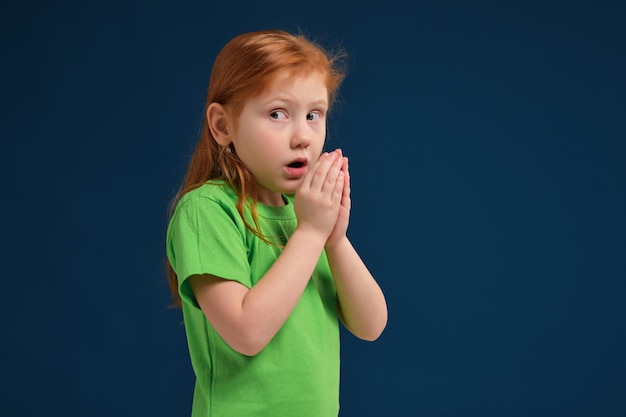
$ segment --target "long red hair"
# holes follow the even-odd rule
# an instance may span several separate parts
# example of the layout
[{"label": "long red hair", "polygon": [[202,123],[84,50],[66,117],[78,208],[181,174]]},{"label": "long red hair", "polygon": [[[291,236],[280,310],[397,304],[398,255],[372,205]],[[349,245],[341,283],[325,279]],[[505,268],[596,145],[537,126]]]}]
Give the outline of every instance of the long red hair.
[{"label": "long red hair", "polygon": [[[303,35],[297,35],[279,30],[269,30],[241,34],[229,41],[218,54],[214,63],[210,78],[202,128],[195,150],[189,162],[185,177],[178,191],[170,205],[170,216],[183,195],[200,186],[210,179],[220,179],[230,184],[239,194],[237,208],[247,227],[258,236],[265,240],[258,227],[256,209],[256,183],[251,173],[239,159],[234,149],[228,152],[216,142],[210,131],[206,117],[206,110],[211,103],[218,103],[227,108],[234,119],[238,118],[247,100],[260,94],[271,82],[274,75],[279,71],[287,70],[294,74],[306,73],[313,71],[323,74],[328,93],[329,105],[334,102],[338,88],[346,75],[343,66],[345,55],[341,49],[328,50]],[[181,306],[181,300],[178,291],[178,279],[169,261],[166,259],[166,269],[174,306]],[[250,208],[254,224],[249,224],[244,217],[246,197],[250,197],[254,203]]]}]

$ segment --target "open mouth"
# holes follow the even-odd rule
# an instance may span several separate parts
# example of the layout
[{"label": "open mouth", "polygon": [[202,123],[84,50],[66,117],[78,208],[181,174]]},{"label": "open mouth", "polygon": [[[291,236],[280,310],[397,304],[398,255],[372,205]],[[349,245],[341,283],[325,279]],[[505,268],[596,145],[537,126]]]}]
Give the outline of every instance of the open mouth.
[{"label": "open mouth", "polygon": [[306,165],[304,163],[303,161],[295,161],[287,165],[288,167],[293,168],[300,168]]},{"label": "open mouth", "polygon": [[299,177],[303,176],[306,172],[307,162],[305,158],[297,159],[286,165],[285,169],[287,173],[291,176],[295,177]]}]

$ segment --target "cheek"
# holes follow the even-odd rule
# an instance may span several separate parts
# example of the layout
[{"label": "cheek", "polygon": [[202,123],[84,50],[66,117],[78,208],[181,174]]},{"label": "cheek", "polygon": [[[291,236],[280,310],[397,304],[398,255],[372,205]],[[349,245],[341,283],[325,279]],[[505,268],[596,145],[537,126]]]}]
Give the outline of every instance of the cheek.
[{"label": "cheek", "polygon": [[273,147],[273,143],[276,142],[272,136],[256,131],[251,131],[243,132],[243,130],[238,138],[237,145],[238,145],[237,150],[238,155],[247,166],[254,165],[258,160],[260,155],[273,155],[274,151]]},{"label": "cheek", "polygon": [[316,136],[318,139],[316,142],[320,144],[320,148],[322,148],[324,146],[326,138],[326,129],[320,129],[320,131],[318,132],[316,132]]}]

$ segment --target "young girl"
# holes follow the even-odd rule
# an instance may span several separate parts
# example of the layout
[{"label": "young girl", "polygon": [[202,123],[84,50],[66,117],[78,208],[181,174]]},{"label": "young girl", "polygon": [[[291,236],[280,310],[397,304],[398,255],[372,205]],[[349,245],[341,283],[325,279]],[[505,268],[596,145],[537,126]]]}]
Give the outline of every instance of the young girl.
[{"label": "young girl", "polygon": [[340,150],[323,152],[328,112],[344,75],[337,69],[338,55],[332,55],[308,39],[280,31],[263,31],[239,35],[226,44],[215,60],[210,80],[203,130],[176,200],[167,233],[168,272],[174,300],[182,309],[191,360],[196,377],[192,416],[221,416],[337,417],[339,410],[339,320],[358,338],[372,341],[378,338],[388,322],[385,296],[346,236],[351,205],[348,160]]}]

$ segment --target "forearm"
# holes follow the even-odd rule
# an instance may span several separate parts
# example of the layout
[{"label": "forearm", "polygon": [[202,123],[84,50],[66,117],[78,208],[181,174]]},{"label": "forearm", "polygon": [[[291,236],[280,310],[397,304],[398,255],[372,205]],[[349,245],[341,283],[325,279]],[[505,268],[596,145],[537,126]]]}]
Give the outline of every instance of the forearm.
[{"label": "forearm", "polygon": [[300,298],[319,259],[325,240],[315,234],[296,229],[278,258],[259,281],[249,289],[238,282],[211,276],[198,275],[191,278],[190,282],[197,300],[206,317],[223,339],[234,349],[243,354],[251,356],[261,351],[271,340],[287,319]]},{"label": "forearm", "polygon": [[387,320],[387,306],[383,292],[358,254],[347,237],[332,246],[325,249],[337,291],[339,304],[344,324],[349,331],[359,338],[366,340],[374,340],[378,338],[386,326]]},{"label": "forearm", "polygon": [[241,325],[248,340],[253,346],[252,351],[263,349],[285,322],[298,302],[316,266],[323,248],[324,241],[313,234],[296,229],[278,258],[262,278],[245,295],[241,304]]}]

